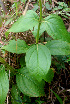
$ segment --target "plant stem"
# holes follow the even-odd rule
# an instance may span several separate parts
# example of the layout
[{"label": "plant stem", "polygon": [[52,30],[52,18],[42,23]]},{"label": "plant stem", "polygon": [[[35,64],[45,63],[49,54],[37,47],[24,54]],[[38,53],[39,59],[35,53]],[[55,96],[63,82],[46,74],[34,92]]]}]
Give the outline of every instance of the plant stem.
[{"label": "plant stem", "polygon": [[38,44],[39,36],[40,27],[42,19],[42,4],[41,0],[39,0],[40,10],[40,15],[38,27],[36,40],[36,44]]},{"label": "plant stem", "polygon": [[40,10],[40,23],[42,19],[42,4],[41,0],[39,0]]},{"label": "plant stem", "polygon": [[1,56],[0,58],[0,62],[4,64],[5,66],[6,68],[7,66],[7,70],[9,70],[14,73],[15,69],[12,67],[6,62],[5,61]]}]

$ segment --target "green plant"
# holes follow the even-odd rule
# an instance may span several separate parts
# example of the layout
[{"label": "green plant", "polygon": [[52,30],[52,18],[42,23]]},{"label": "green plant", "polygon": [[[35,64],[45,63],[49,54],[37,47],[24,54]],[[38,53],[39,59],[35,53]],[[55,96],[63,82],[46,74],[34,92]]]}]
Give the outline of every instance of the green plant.
[{"label": "green plant", "polygon": [[[23,32],[28,30],[30,29],[35,37],[36,41],[36,43],[29,46],[26,44],[24,40],[17,39],[17,41],[13,40],[10,40],[8,45],[2,47],[1,49],[3,49],[13,53],[19,54],[26,53],[25,60],[21,68],[19,69],[15,69],[14,74],[15,76],[16,74],[16,81],[17,85],[15,86],[12,85],[12,89],[13,89],[11,93],[13,93],[13,91],[17,86],[17,90],[28,96],[33,97],[44,96],[44,89],[45,81],[49,83],[51,82],[54,76],[53,68],[50,68],[51,64],[51,55],[69,55],[70,53],[70,36],[66,29],[64,24],[60,16],[59,16],[55,14],[51,14],[47,17],[43,18],[42,15],[42,4],[41,0],[39,0],[40,10],[40,16],[38,16],[36,12],[32,10],[28,10],[25,16],[22,15],[12,26],[6,33],[6,37],[8,37],[8,33],[11,32],[15,32],[15,33],[19,32]],[[45,45],[42,43],[38,44],[40,43],[38,42],[40,37],[44,31],[47,31],[48,35],[52,37],[53,40],[50,41],[45,44]],[[17,104],[23,101],[19,98],[19,94],[17,94],[14,100],[19,102]],[[13,95],[13,99],[14,97],[16,95]],[[2,62],[2,58],[0,61]],[[24,64],[25,62],[26,64],[26,65]],[[1,97],[3,97],[2,94]],[[34,31],[33,29],[34,27]],[[2,86],[1,87],[2,89]]]},{"label": "green plant", "polygon": [[67,96],[63,102],[62,100],[59,96],[59,95],[55,93],[55,92],[51,90],[54,94],[60,103],[60,104],[64,104],[64,103],[67,98]]},{"label": "green plant", "polygon": [[2,64],[0,67],[0,103],[3,104],[3,101],[4,103],[7,95],[7,93],[9,89],[9,82],[7,74],[5,71],[5,68]]},{"label": "green plant", "polygon": [[60,14],[66,18],[70,19],[67,17],[70,16],[69,11],[70,11],[70,7],[69,9],[68,6],[66,3],[62,2],[57,2],[58,6],[57,5],[54,9],[53,7],[53,12],[55,9],[56,13],[56,14]]}]

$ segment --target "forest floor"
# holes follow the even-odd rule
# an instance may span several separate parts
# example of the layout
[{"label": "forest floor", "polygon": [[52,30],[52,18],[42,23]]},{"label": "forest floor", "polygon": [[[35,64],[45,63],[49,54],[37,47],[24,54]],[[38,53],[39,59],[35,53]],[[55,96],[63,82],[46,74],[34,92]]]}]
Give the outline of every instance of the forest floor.
[{"label": "forest floor", "polygon": [[[41,104],[60,104],[57,99],[56,97],[50,89],[52,90],[60,96],[64,103],[65,104],[70,104],[70,61],[68,61],[66,60],[70,57],[66,56],[55,56],[53,57],[52,55],[52,61],[51,68],[52,66],[55,70],[53,81],[50,84],[46,83],[45,85],[44,92],[45,90],[45,95],[44,97],[40,97],[40,101],[45,101],[42,103],[38,103]],[[15,20],[11,21],[10,22],[10,23],[5,22],[13,15],[16,10],[13,9],[16,7],[13,7],[14,0],[10,0],[6,2],[4,1],[6,0],[3,0],[5,8],[4,7],[0,7],[4,12],[0,11],[2,13],[0,13],[2,17],[2,23],[0,27],[0,47],[4,46],[4,45],[8,44],[9,41],[14,38],[25,40],[28,45],[35,43],[35,41],[34,37],[31,32],[32,31],[27,31],[23,33],[13,33],[15,34],[11,33],[9,34],[8,38],[6,38],[5,33],[11,26]],[[18,55],[10,53],[6,51],[7,52],[4,52],[0,50],[0,56],[4,58],[7,63],[10,63],[11,66],[16,69],[21,67],[19,66],[21,65],[18,65],[17,61],[17,57],[19,60],[22,55]],[[69,16],[67,16],[68,18],[63,17],[61,14],[59,14],[63,20],[66,28],[69,33],[70,31],[70,21]],[[21,6],[19,2],[18,12],[19,11],[17,18],[21,15],[26,3],[22,3],[22,4]],[[34,7],[34,3],[35,5],[36,1],[31,1],[29,5],[28,9],[33,9]],[[30,98],[31,100],[31,104],[39,104],[35,101],[39,99],[37,98]],[[56,2],[60,1],[58,0],[59,1],[55,0],[57,1],[52,4],[50,2],[49,5],[54,7],[57,6]],[[45,40],[44,39],[44,34],[43,34],[40,39],[40,41],[42,41],[41,39]],[[46,8],[42,8],[44,9],[43,11],[45,15],[46,9]],[[46,11],[50,14],[51,12],[50,10]],[[47,36],[47,32],[45,35],[45,39]],[[56,11],[54,10],[53,12],[55,13]],[[39,12],[39,10],[35,11],[38,12]],[[3,13],[6,12],[6,14]],[[70,7],[70,4],[68,4],[69,5]],[[0,65],[2,64],[1,62]],[[14,18],[16,18],[15,16]]]}]

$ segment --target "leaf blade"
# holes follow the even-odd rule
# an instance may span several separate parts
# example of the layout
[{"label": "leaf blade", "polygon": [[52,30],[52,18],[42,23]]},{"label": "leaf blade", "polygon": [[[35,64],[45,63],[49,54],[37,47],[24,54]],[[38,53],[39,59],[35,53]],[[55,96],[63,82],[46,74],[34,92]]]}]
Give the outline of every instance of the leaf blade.
[{"label": "leaf blade", "polygon": [[54,76],[54,72],[52,68],[50,68],[44,80],[49,83],[51,83],[51,81],[52,81]]},{"label": "leaf blade", "polygon": [[[21,15],[23,16],[19,17],[19,18],[12,26],[7,32],[22,32],[26,31],[30,29],[32,30],[32,29],[35,25],[39,23],[38,21],[39,19],[38,15],[33,11],[32,10],[28,10],[25,16]],[[7,33],[6,32],[6,34],[7,34]]]},{"label": "leaf blade", "polygon": [[17,39],[17,41],[13,40],[10,40],[8,45],[2,47],[2,49],[4,49],[10,52],[19,54],[23,53],[27,53],[26,52],[28,48],[28,45],[26,44],[24,40]]},{"label": "leaf blade", "polygon": [[41,82],[39,83],[35,78],[31,77],[31,76],[28,71],[27,68],[23,67],[25,68],[19,69],[18,73],[19,72],[16,76],[16,79],[17,85],[20,91],[24,94],[28,96],[33,97],[43,96],[44,94],[44,88],[43,90],[44,86],[44,82],[42,80],[42,84]]},{"label": "leaf blade", "polygon": [[26,53],[25,62],[26,60],[26,65],[30,73],[36,78],[37,78],[38,81],[41,81],[46,75],[50,67],[51,63],[51,56],[50,52],[47,47],[43,46],[45,45],[37,44],[39,45],[34,45],[28,49],[28,51]]},{"label": "leaf blade", "polygon": [[9,88],[9,82],[7,74],[5,71],[5,67],[3,66],[1,67],[0,68],[0,104],[3,104],[5,101]]},{"label": "leaf blade", "polygon": [[61,104],[63,104],[63,102],[61,98],[53,91],[50,89],[54,94],[60,103]]},{"label": "leaf blade", "polygon": [[59,39],[65,41],[70,42],[70,36],[67,31],[64,24],[62,19],[60,19],[62,18],[57,15],[53,14],[52,14],[50,15],[43,20],[41,26],[44,27],[48,34],[54,39]]},{"label": "leaf blade", "polygon": [[70,43],[65,42],[67,41],[56,40],[52,40],[50,41],[45,44],[50,51],[52,55],[69,55],[70,53]]}]

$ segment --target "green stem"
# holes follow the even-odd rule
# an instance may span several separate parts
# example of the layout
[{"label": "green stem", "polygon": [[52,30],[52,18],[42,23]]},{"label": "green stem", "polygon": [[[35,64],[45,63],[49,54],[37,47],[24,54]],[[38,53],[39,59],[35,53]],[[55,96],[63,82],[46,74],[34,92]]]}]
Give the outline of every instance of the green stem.
[{"label": "green stem", "polygon": [[36,44],[38,44],[39,36],[40,27],[42,19],[42,4],[41,0],[39,0],[40,10],[40,15],[38,27],[36,40]]},{"label": "green stem", "polygon": [[14,73],[15,69],[12,67],[6,62],[5,61],[1,56],[0,58],[0,62],[4,64],[5,66],[6,68],[7,66],[7,70],[9,70]]}]

